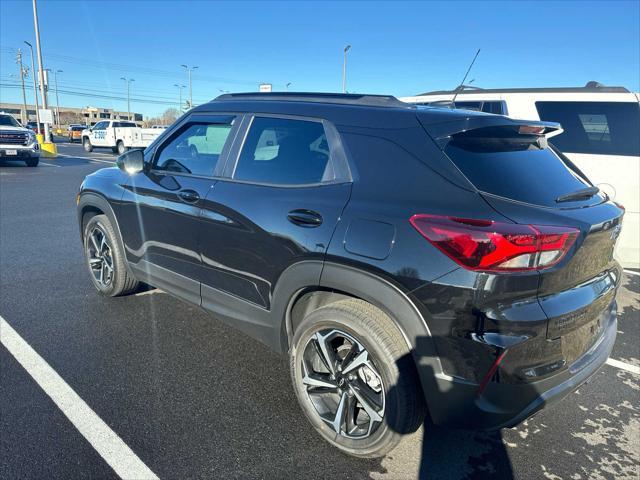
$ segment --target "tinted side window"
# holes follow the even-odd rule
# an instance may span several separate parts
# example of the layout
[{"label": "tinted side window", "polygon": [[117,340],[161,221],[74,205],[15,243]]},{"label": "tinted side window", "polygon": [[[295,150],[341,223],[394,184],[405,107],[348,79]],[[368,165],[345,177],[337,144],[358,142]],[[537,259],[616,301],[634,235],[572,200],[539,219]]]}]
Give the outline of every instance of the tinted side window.
[{"label": "tinted side window", "polygon": [[232,127],[232,123],[223,124],[193,123],[183,127],[179,134],[167,143],[161,146],[156,158],[154,169],[158,170],[207,176],[212,175],[216,164],[227,140]]},{"label": "tinted side window", "polygon": [[552,143],[562,151],[572,153],[581,153],[640,156],[640,104],[631,102],[535,102],[541,120],[560,122],[565,132],[553,138]]},{"label": "tinted side window", "polygon": [[333,180],[329,162],[330,152],[323,126],[320,122],[261,117],[255,117],[252,123],[240,155],[233,177],[236,179],[271,184],[292,185],[313,184]]},{"label": "tinted side window", "polygon": [[99,122],[94,126],[94,130],[104,130],[106,127],[107,122]]}]

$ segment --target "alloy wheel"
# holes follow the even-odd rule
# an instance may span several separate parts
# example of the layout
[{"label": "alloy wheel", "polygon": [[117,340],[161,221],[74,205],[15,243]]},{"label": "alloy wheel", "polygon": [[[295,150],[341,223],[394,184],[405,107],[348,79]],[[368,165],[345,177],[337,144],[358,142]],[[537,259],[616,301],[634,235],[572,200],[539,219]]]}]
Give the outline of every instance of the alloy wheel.
[{"label": "alloy wheel", "polygon": [[302,363],[302,381],[305,386],[308,398],[319,416],[337,435],[350,439],[364,439],[375,433],[383,421],[385,410],[385,390],[382,378],[370,354],[359,341],[349,334],[337,329],[327,329],[315,333],[307,342],[303,350]]},{"label": "alloy wheel", "polygon": [[91,229],[88,239],[86,250],[87,257],[91,271],[97,283],[102,287],[106,287],[110,286],[113,280],[114,273],[112,251],[105,233],[100,227],[96,226]]}]

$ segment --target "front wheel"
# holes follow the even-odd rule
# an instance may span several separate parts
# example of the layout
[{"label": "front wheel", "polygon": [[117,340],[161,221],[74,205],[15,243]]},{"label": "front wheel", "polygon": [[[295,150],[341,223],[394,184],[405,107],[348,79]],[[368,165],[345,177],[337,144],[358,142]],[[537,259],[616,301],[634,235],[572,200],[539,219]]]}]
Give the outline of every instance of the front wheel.
[{"label": "front wheel", "polygon": [[93,147],[89,139],[85,137],[83,140],[83,146],[85,151],[88,152],[92,152],[93,148]]},{"label": "front wheel", "polygon": [[37,167],[39,163],[39,157],[31,157],[27,159],[26,158],[25,162],[28,167]]},{"label": "front wheel", "polygon": [[86,264],[93,284],[100,293],[112,297],[132,293],[138,286],[138,282],[126,268],[124,254],[121,249],[116,232],[106,215],[96,215],[89,219],[84,229],[84,247]]},{"label": "front wheel", "polygon": [[402,435],[416,430],[422,422],[424,413],[423,399],[414,364],[402,335],[391,319],[375,306],[361,300],[349,299],[330,304],[310,313],[296,330],[290,354],[291,375],[298,400],[309,421],[324,439],[346,453],[358,457],[381,457],[390,451],[400,442]]}]

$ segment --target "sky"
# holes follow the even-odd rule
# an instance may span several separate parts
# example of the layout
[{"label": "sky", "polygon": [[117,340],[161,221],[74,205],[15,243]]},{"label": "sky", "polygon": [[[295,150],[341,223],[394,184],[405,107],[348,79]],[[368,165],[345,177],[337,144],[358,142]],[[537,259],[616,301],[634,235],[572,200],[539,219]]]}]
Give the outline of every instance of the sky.
[{"label": "sky", "polygon": [[[131,78],[131,110],[151,117],[179,104],[179,85],[185,85],[182,98],[188,98],[188,77],[181,64],[199,67],[193,73],[193,103],[203,103],[226,91],[257,91],[259,83],[271,83],[276,90],[306,91],[341,92],[342,84],[343,49],[348,43],[347,90],[351,92],[408,95],[458,86],[478,47],[482,50],[466,82],[474,78],[474,85],[486,88],[580,86],[591,80],[640,91],[640,1],[433,2],[308,2],[136,1],[86,0],[66,1],[38,0],[38,8],[44,67],[63,71],[58,76],[60,106],[113,108],[126,111],[126,84],[120,77]],[[27,64],[31,63],[25,39],[35,46],[32,1],[0,0],[0,102],[21,103],[16,52],[21,47]],[[28,102],[32,103],[33,91],[27,90]],[[56,97],[49,93],[50,105]]]}]

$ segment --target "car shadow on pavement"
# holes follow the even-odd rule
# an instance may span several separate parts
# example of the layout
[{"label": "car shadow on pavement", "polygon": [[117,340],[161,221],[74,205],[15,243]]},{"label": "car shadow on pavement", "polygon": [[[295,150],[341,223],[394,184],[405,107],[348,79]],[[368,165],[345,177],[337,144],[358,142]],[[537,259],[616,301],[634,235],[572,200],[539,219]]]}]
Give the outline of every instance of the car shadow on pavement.
[{"label": "car shadow on pavement", "polygon": [[[512,465],[500,430],[486,431],[480,430],[451,428],[434,425],[426,407],[425,421],[419,431],[421,446],[417,478],[422,480],[431,479],[473,479],[496,478],[507,480],[514,478]],[[420,370],[420,377],[430,379],[431,385],[426,388],[440,390],[441,395],[440,402],[444,405],[450,405],[455,409],[459,409],[452,418],[461,418],[460,423],[466,423],[465,417],[474,413],[455,406],[460,401],[455,386],[446,392],[441,390],[435,380],[435,373],[429,362],[416,362],[412,354],[408,353],[398,360],[399,370],[413,376],[415,371],[413,366]],[[436,356],[433,338],[419,337],[417,341],[417,351],[428,356]],[[394,385],[389,391],[389,397],[393,397]],[[405,436],[413,432],[398,431]],[[389,425],[393,428],[393,419],[388,419]]]}]

